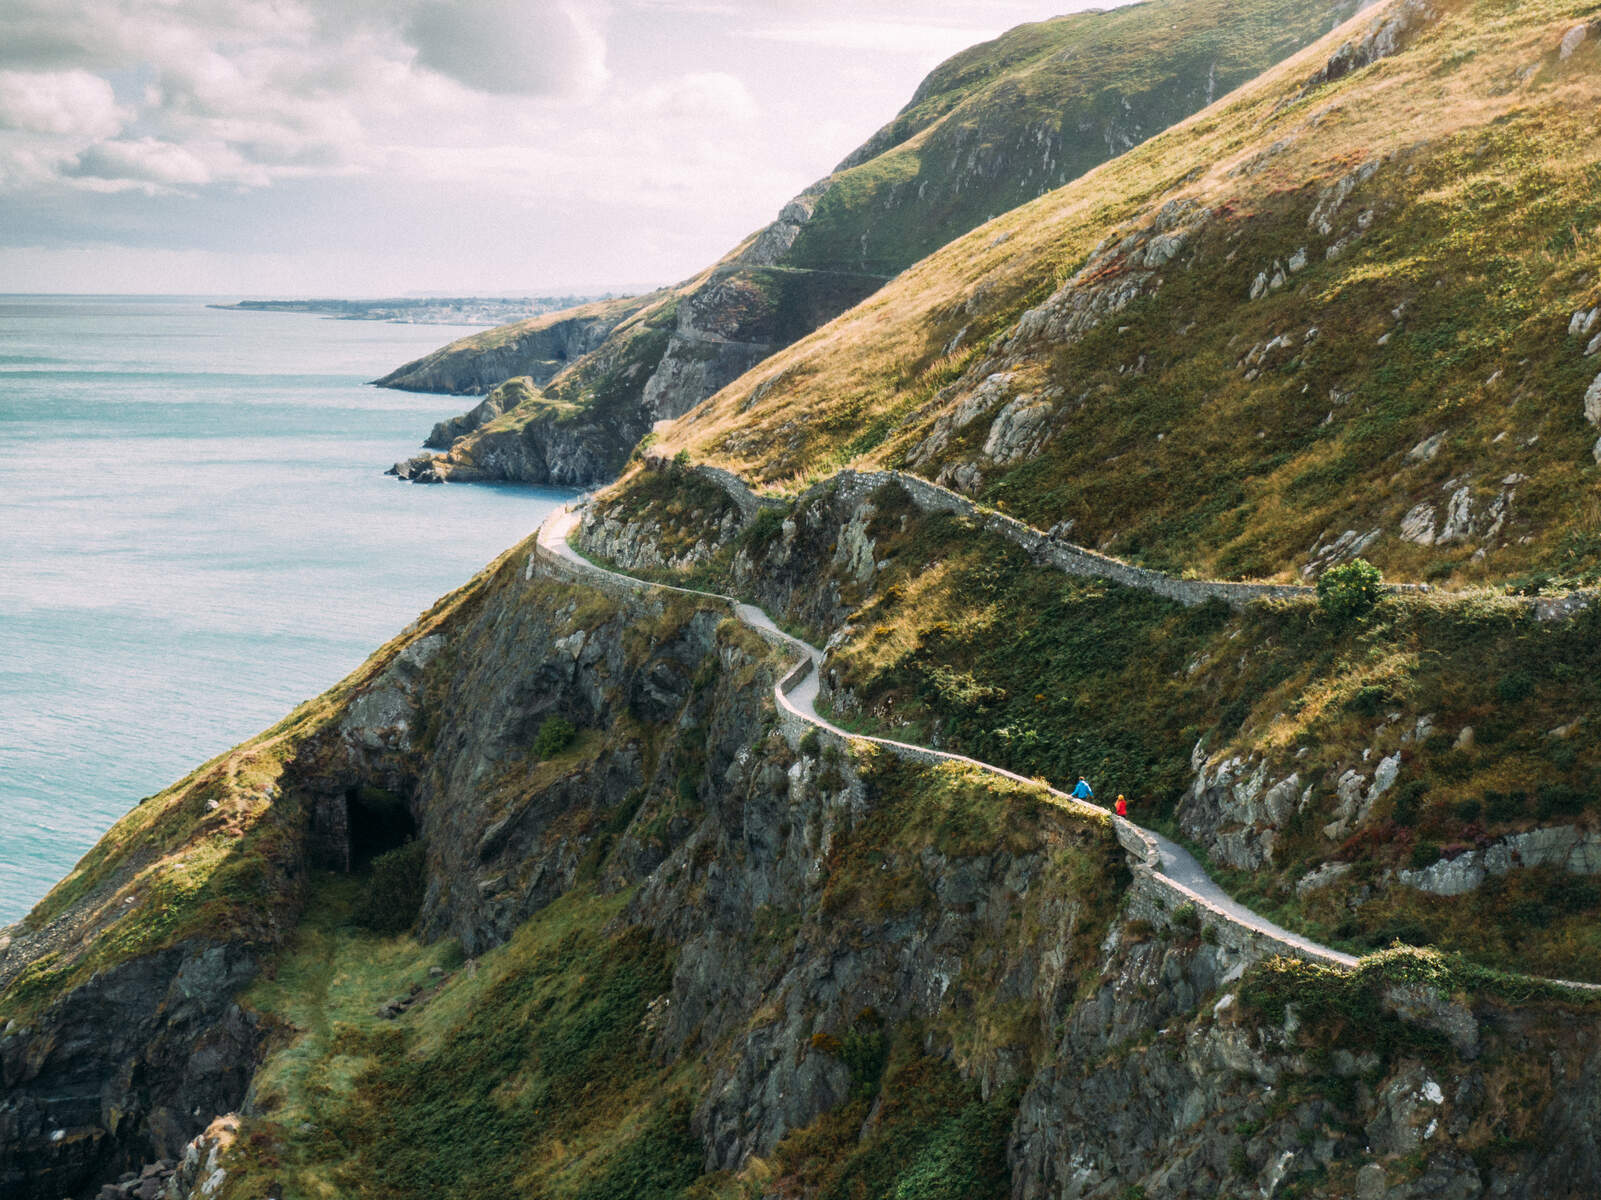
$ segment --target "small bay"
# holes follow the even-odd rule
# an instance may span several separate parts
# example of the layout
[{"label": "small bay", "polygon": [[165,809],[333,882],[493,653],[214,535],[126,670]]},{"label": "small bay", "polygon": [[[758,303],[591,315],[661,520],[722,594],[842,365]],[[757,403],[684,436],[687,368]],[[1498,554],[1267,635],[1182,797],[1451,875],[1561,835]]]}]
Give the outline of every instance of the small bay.
[{"label": "small bay", "polygon": [[129,807],[334,683],[432,603],[534,529],[567,492],[523,487],[417,487],[382,475],[389,463],[413,453],[433,422],[471,406],[471,399],[380,391],[364,382],[471,330],[208,309],[204,298],[0,297],[0,710],[0,925],[23,915]]}]

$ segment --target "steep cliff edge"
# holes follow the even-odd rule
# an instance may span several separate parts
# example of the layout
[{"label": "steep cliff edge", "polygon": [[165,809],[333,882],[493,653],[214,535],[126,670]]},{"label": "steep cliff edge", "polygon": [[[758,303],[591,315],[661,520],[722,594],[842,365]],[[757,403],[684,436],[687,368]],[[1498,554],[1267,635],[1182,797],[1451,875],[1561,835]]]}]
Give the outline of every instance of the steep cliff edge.
[{"label": "steep cliff edge", "polygon": [[[615,476],[636,441],[658,420],[680,416],[770,356],[857,304],[915,261],[998,214],[1051,190],[1155,135],[1331,29],[1363,6],[1360,0],[1160,0],[1107,12],[1082,13],[1022,27],[952,58],[928,77],[904,110],[825,178],[786,204],[777,219],[696,278],[633,304],[630,317],[653,305],[672,306],[677,322],[650,354],[608,343],[633,340],[629,324],[607,330],[592,306],[462,340],[387,376],[380,385],[479,394],[518,374],[547,383],[575,410],[556,422],[534,405],[518,417],[515,438],[504,428],[472,433],[449,455],[418,458],[398,474],[422,481],[503,479],[592,483]],[[609,364],[625,359],[638,376],[619,381]],[[590,408],[612,414],[596,421]]]}]

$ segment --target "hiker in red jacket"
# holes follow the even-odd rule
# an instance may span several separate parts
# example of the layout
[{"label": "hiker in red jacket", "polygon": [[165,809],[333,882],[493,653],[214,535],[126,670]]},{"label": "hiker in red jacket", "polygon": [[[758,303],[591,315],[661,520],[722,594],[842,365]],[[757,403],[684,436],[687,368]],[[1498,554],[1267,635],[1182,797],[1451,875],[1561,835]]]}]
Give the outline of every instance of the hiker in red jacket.
[{"label": "hiker in red jacket", "polygon": [[1116,814],[1121,817],[1127,817],[1128,811],[1128,805],[1124,796],[1120,793],[1116,799],[1115,808]]}]

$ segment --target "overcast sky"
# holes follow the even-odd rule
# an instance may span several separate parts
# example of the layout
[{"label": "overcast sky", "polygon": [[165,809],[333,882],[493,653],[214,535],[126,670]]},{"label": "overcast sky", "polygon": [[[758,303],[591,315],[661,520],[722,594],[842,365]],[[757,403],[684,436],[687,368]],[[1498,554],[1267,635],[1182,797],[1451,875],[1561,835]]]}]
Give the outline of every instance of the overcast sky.
[{"label": "overcast sky", "polygon": [[457,294],[649,285],[683,278],[720,255],[892,116],[931,67],[952,53],[1019,23],[1093,5],[1087,0],[508,0],[0,0],[0,291],[107,291],[369,296],[431,291]]}]

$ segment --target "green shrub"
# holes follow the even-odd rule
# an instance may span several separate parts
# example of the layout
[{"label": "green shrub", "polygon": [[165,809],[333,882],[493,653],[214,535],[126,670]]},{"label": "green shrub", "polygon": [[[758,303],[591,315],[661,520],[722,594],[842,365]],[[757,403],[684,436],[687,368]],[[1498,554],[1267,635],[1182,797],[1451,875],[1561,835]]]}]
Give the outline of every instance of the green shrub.
[{"label": "green shrub", "polygon": [[425,844],[414,840],[373,859],[367,889],[357,907],[355,919],[358,924],[380,934],[391,935],[405,932],[414,924],[423,902],[426,879]]},{"label": "green shrub", "polygon": [[744,537],[747,543],[752,549],[760,551],[781,535],[785,518],[782,512],[774,507],[766,506],[760,508],[744,530]]},{"label": "green shrub", "polygon": [[1361,687],[1344,705],[1345,710],[1364,716],[1376,716],[1389,701],[1389,690],[1383,686],[1368,684]]},{"label": "green shrub", "polygon": [[1487,814],[1490,819],[1498,821],[1508,821],[1517,819],[1523,816],[1526,810],[1528,797],[1526,792],[1503,793],[1498,791],[1488,790],[1483,794]]},{"label": "green shrub", "polygon": [[815,757],[819,754],[821,743],[820,733],[816,727],[810,727],[799,741],[799,749],[801,753],[809,757]]},{"label": "green shrub", "polygon": [[687,771],[680,773],[677,777],[675,785],[675,793],[680,803],[686,806],[695,806],[698,802],[698,781],[696,775]]},{"label": "green shrub", "polygon": [[1200,915],[1196,905],[1192,902],[1185,902],[1178,906],[1172,914],[1172,922],[1175,927],[1193,932],[1199,929],[1200,923]]},{"label": "green shrub", "polygon": [[1552,784],[1541,787],[1538,792],[1537,813],[1542,820],[1557,816],[1573,816],[1583,811],[1587,798],[1584,792],[1568,786]]},{"label": "green shrub", "polygon": [[1406,827],[1411,827],[1417,823],[1420,802],[1428,790],[1427,786],[1422,780],[1411,780],[1399,789],[1394,802],[1393,817],[1396,824]]},{"label": "green shrub", "polygon": [[1430,866],[1439,860],[1441,856],[1441,851],[1439,845],[1430,841],[1419,841],[1413,847],[1410,853],[1410,863],[1413,868],[1420,869]]},{"label": "green shrub", "polygon": [[1364,559],[1358,559],[1332,567],[1319,578],[1316,589],[1319,604],[1325,613],[1340,621],[1360,618],[1370,612],[1376,605],[1382,594],[1382,573]]},{"label": "green shrub", "polygon": [[601,1171],[584,1180],[574,1195],[574,1200],[674,1200],[700,1176],[704,1150],[690,1127],[690,1104],[681,1097],[661,1108],[637,1136],[611,1153]]},{"label": "green shrub", "polygon": [[1512,671],[1501,677],[1495,685],[1495,695],[1504,704],[1516,704],[1528,698],[1534,690],[1534,682],[1525,671]]},{"label": "green shrub", "polygon": [[573,724],[561,716],[551,716],[544,721],[537,734],[534,746],[534,751],[539,760],[545,760],[553,757],[570,747],[576,738],[577,731]]}]

